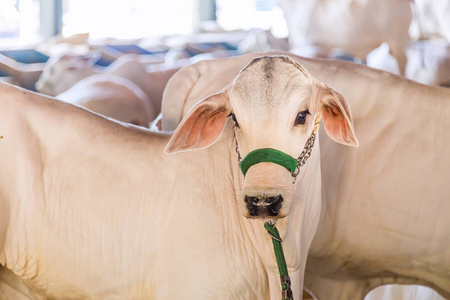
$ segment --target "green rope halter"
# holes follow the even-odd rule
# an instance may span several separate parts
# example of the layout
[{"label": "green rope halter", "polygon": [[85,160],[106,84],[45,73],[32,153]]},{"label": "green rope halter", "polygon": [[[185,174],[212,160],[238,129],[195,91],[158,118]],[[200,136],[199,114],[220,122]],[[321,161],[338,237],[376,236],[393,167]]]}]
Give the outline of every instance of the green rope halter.
[{"label": "green rope halter", "polygon": [[267,222],[263,224],[265,228],[268,232],[272,239],[274,250],[280,276],[282,289],[282,300],[293,300],[293,294],[292,294],[290,278],[288,274],[288,270],[283,251],[282,244],[281,245],[282,240],[277,229],[274,224],[270,222]]},{"label": "green rope halter", "polygon": [[320,124],[321,114],[317,113],[315,117],[313,130],[310,136],[306,142],[305,146],[300,156],[296,159],[281,151],[271,148],[265,148],[254,150],[247,154],[245,158],[242,161],[238,143],[236,136],[236,132],[234,130],[234,137],[236,145],[236,151],[240,165],[241,173],[245,176],[249,168],[254,165],[263,162],[270,162],[281,165],[289,171],[294,178],[294,184],[296,178],[300,171],[300,168],[305,164],[307,159],[311,156],[313,146],[315,142],[316,134]]}]

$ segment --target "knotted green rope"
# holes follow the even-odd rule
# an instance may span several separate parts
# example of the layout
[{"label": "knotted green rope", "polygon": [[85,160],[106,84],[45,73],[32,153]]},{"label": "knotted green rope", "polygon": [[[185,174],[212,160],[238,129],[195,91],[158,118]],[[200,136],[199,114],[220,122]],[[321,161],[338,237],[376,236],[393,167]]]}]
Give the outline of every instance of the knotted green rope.
[{"label": "knotted green rope", "polygon": [[249,168],[254,165],[263,162],[270,162],[278,164],[288,169],[291,173],[295,172],[297,165],[297,160],[289,155],[281,151],[275,149],[269,148],[261,148],[263,149],[258,149],[251,152],[247,154],[240,164],[240,168],[244,176],[245,176]]},{"label": "knotted green rope", "polygon": [[282,240],[276,227],[268,222],[264,223],[265,228],[268,232],[271,235],[275,254],[276,259],[280,276],[282,289],[282,300],[293,300],[293,296],[292,294],[290,278],[288,274],[288,271],[286,262],[283,251],[282,244],[281,245]]}]

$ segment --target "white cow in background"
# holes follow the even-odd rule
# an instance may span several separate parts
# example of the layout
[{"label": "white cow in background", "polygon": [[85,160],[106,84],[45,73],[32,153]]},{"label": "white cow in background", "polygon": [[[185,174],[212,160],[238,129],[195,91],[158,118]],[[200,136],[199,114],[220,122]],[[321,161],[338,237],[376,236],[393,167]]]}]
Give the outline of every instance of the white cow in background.
[{"label": "white cow in background", "polygon": [[131,81],[141,88],[147,95],[150,102],[149,104],[154,107],[156,115],[160,112],[163,91],[168,80],[180,67],[159,70],[147,72],[146,65],[139,62],[136,55],[129,54],[121,56],[108,67],[103,67],[95,66],[96,57],[88,58],[67,56],[63,56],[59,58],[51,58],[47,64],[39,80],[36,84],[37,91],[51,96],[55,96],[67,90],[81,80],[92,75],[99,74],[109,74],[119,76],[127,79]]},{"label": "white cow in background", "polygon": [[366,65],[370,67],[389,72],[395,74],[400,74],[399,66],[396,59],[390,53],[390,49],[388,44],[382,43],[380,46],[369,53],[366,58]]},{"label": "white cow in background", "polygon": [[305,69],[286,56],[267,57],[252,61],[226,89],[199,102],[172,135],[155,132],[114,122],[75,106],[5,84],[0,84],[0,268],[0,295],[8,293],[17,299],[24,294],[39,299],[212,299],[280,299],[281,286],[271,238],[262,225],[268,218],[277,219],[287,264],[292,279],[294,299],[300,299],[308,247],[314,235],[321,210],[319,140],[295,182],[290,171],[274,163],[257,164],[250,167],[244,178],[241,172],[235,146],[238,141],[242,156],[260,148],[275,148],[297,158],[322,117],[328,134],[339,143],[356,146],[358,142],[354,134],[350,109],[342,95],[313,78]]},{"label": "white cow in background", "polygon": [[[320,300],[362,300],[371,289],[384,284],[418,284],[431,287],[450,300],[450,220],[446,214],[450,209],[450,186],[447,180],[450,176],[450,155],[445,155],[450,147],[450,89],[422,85],[395,75],[363,66],[339,61],[326,61],[290,56],[305,66],[313,76],[343,92],[352,107],[355,127],[361,145],[357,150],[334,145],[328,137],[320,139],[322,168],[322,217],[309,253],[305,278],[305,287],[312,291]],[[183,117],[198,100],[228,85],[247,61],[262,54],[253,54],[240,57],[202,62],[183,68],[169,82],[163,99],[163,130],[173,130]]]},{"label": "white cow in background", "polygon": [[412,39],[417,40],[427,40],[440,39],[450,43],[450,1],[446,0],[414,0],[413,13],[413,21],[411,25],[410,32]]},{"label": "white cow in background", "polygon": [[87,77],[78,82],[66,91],[56,96],[56,98],[72,104],[76,104],[108,117],[124,122],[149,128],[150,124],[157,116],[155,109],[148,97],[139,87],[129,80],[122,77],[108,74],[99,74]]},{"label": "white cow in background", "polygon": [[[441,40],[423,40],[425,41],[409,42],[406,50],[407,56],[407,63],[404,77],[423,84],[442,86],[450,87],[450,44]],[[367,56],[366,61],[367,66],[390,72],[396,74],[400,74],[397,62],[393,56],[389,52],[389,46],[384,43],[381,46],[374,50]]]},{"label": "white cow in background", "polygon": [[408,63],[406,68],[405,75],[408,78],[424,84],[445,86],[450,87],[450,43],[440,40],[431,41],[420,41],[410,44],[407,50]]},{"label": "white cow in background", "polygon": [[289,30],[289,39],[291,47],[291,51],[301,53],[303,47],[318,46],[317,54],[327,56],[332,48],[341,48],[350,54],[363,60],[370,52],[384,42],[389,44],[391,53],[397,59],[400,70],[403,74],[406,64],[405,46],[410,37],[408,31],[412,17],[410,0],[281,0],[280,4],[284,12]]}]

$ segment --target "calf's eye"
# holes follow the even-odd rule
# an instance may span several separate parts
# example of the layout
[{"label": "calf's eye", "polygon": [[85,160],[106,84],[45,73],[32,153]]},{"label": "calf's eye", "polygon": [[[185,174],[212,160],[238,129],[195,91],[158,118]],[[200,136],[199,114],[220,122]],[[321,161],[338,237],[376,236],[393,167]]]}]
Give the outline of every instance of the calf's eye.
[{"label": "calf's eye", "polygon": [[306,120],[308,114],[310,114],[309,110],[304,110],[306,111],[299,112],[295,121],[295,125],[301,125],[305,124]]}]

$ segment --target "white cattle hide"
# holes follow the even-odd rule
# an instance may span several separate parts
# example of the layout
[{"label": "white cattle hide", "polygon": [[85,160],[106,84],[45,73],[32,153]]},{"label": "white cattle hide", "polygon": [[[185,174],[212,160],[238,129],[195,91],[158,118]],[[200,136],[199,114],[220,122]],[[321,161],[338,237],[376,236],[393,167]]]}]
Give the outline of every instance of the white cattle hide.
[{"label": "white cattle hide", "polygon": [[153,106],[147,95],[136,85],[132,82],[124,78],[117,76],[105,74],[99,74],[90,76],[80,81],[66,91],[56,96],[56,98],[72,104],[76,104],[84,107],[92,111],[114,119],[120,121],[145,127],[149,127],[151,121],[155,119],[157,115]]},{"label": "white cattle hide", "polygon": [[[392,74],[352,63],[308,59],[290,55],[309,70],[318,79],[344,92],[352,107],[356,132],[360,138],[360,148],[356,151],[335,145],[327,138],[320,139],[322,168],[322,217],[309,253],[304,285],[322,300],[361,300],[372,289],[380,285],[392,283],[405,284],[418,284],[431,287],[450,300],[450,220],[444,213],[450,210],[450,186],[447,180],[450,176],[450,155],[445,155],[450,147],[450,89],[422,85]],[[228,85],[248,60],[262,54],[253,54],[240,57],[198,63],[184,68],[171,79],[165,93],[163,103],[163,130],[172,130],[197,100]]]},{"label": "white cattle hide", "polygon": [[[339,143],[356,146],[358,142],[354,134],[350,109],[342,95],[313,78],[304,68],[285,56],[260,58],[251,62],[227,88],[200,101],[183,120],[173,135],[154,132],[112,121],[70,104],[4,84],[0,84],[0,245],[0,295],[8,293],[18,300],[25,292],[25,297],[60,299],[270,299],[280,299],[281,286],[271,238],[262,225],[268,218],[277,220],[289,272],[292,279],[294,297],[300,300],[307,253],[321,214],[320,155],[319,140],[294,183],[290,172],[275,163],[263,163],[252,166],[244,177],[240,172],[236,144],[236,140],[243,155],[260,148],[273,148],[295,157],[299,155],[321,116],[328,134]],[[265,201],[265,205],[252,214],[248,196]],[[304,118],[298,121],[300,112]]]},{"label": "white cattle hide", "polygon": [[147,72],[146,65],[139,62],[138,56],[129,54],[131,55],[123,55],[106,68],[95,66],[95,58],[87,58],[64,56],[60,58],[53,58],[49,60],[39,80],[36,84],[37,91],[51,96],[55,96],[65,91],[81,80],[89,76],[96,74],[107,74],[119,76],[129,80],[141,88],[147,95],[150,102],[149,104],[155,108],[155,114],[159,113],[161,109],[161,103],[163,91],[168,80],[180,67],[159,70]]}]

